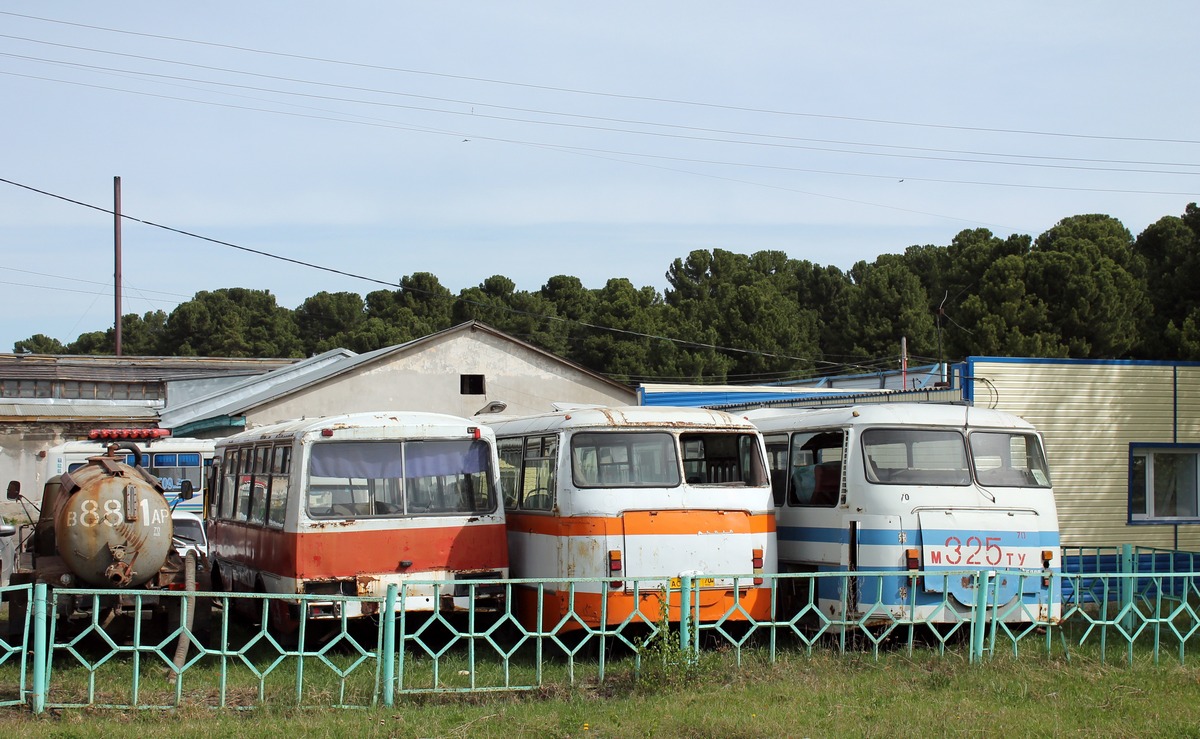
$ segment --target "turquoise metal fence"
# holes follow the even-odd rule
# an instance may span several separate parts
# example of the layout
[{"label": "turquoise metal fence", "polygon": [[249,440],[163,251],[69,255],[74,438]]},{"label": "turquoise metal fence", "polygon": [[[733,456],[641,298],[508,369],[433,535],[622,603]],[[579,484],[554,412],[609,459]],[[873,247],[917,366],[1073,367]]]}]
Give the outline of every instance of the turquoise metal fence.
[{"label": "turquoise metal fence", "polygon": [[[28,654],[31,646],[28,642],[30,610],[26,609],[16,612],[10,606],[5,620],[9,628],[0,632],[0,707],[25,705],[30,701],[27,691],[29,665]],[[28,602],[32,595],[32,586],[28,585],[0,586],[0,596],[5,602],[18,601]]]},{"label": "turquoise metal fence", "polygon": [[[619,619],[610,619],[605,598],[599,614],[586,614],[575,604],[576,591],[610,588],[608,579],[472,581],[469,589],[501,587],[505,595],[500,611],[407,612],[408,590],[393,585],[380,597],[146,592],[17,586],[0,590],[9,605],[13,637],[0,642],[0,684],[4,706],[27,706],[35,712],[66,707],[165,708],[187,705],[238,708],[272,705],[357,707],[388,706],[408,694],[531,690],[550,684],[605,679],[613,660],[637,673],[648,655],[672,654],[690,662],[716,650],[736,660],[829,650],[835,652],[956,651],[979,663],[1001,653],[1079,656],[1106,661],[1159,663],[1164,657],[1184,661],[1200,630],[1200,572],[1181,553],[1125,548],[1082,554],[1098,561],[1111,556],[1115,571],[1105,574],[1066,567],[1064,574],[1022,571],[910,573],[903,578],[909,607],[898,607],[882,583],[896,572],[802,573],[732,576],[733,605],[718,615],[701,609],[701,575],[680,574],[677,590],[647,589],[634,595],[638,608]],[[1002,594],[1023,591],[1026,579],[1052,577],[1063,593],[1061,616]],[[314,602],[338,604],[356,600],[372,604],[376,613],[399,615],[354,621],[342,615],[329,621],[306,618]],[[770,588],[771,616],[755,619],[740,595],[753,586]],[[268,626],[271,612],[290,608],[298,617],[290,634]],[[564,613],[546,613],[547,591],[566,592]],[[967,604],[949,595],[951,577],[974,595]],[[534,613],[517,614],[516,605],[523,589],[537,605]],[[942,596],[917,608],[917,591],[921,588]],[[677,622],[667,623],[667,604],[680,605]],[[839,592],[840,602],[820,601],[817,594]]]}]

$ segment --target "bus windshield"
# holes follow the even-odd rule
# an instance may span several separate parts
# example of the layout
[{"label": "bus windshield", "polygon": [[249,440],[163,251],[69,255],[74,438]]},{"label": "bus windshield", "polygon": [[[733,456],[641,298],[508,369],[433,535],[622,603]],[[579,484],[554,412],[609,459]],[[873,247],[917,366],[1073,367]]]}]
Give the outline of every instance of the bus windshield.
[{"label": "bus windshield", "polygon": [[666,432],[597,432],[574,434],[571,439],[571,451],[573,482],[578,487],[671,487],[680,485],[680,471],[674,437]]},{"label": "bus windshield", "polygon": [[1036,435],[1025,433],[989,432],[972,432],[969,438],[972,457],[977,480],[981,485],[990,486],[1031,487],[1046,488],[1051,486],[1048,468],[1039,439]]},{"label": "bus windshield", "polygon": [[965,442],[959,431],[918,429],[868,429],[862,433],[862,444],[866,465],[866,473],[868,481],[879,483],[965,486],[970,483]]},{"label": "bus windshield", "polygon": [[307,482],[307,511],[313,518],[390,517],[420,515],[451,515],[472,512],[491,512],[496,505],[492,481],[489,477],[489,446],[481,440],[426,440],[422,441],[339,441],[314,443],[310,453]]},{"label": "bus windshield", "polygon": [[969,436],[970,458],[968,462],[966,441],[960,432],[948,430],[910,429],[868,429],[861,434],[868,481],[878,483],[964,486],[970,484],[972,471],[977,484],[985,486],[1045,488],[1050,487],[1049,473],[1038,437],[1030,433],[995,431],[974,431]]},{"label": "bus windshield", "polygon": [[579,488],[673,487],[681,484],[681,469],[687,484],[714,485],[765,485],[767,480],[755,434],[740,433],[700,432],[675,435],[665,431],[579,432],[571,437],[572,482]]}]

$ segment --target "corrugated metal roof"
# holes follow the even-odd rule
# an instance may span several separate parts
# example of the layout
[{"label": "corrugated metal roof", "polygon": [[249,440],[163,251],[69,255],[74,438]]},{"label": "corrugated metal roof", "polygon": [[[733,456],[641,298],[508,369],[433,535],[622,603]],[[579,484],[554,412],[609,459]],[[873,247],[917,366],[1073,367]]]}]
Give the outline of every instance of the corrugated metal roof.
[{"label": "corrugated metal roof", "polygon": [[158,408],[147,406],[61,402],[52,404],[40,403],[21,403],[0,403],[0,419],[7,422],[18,421],[30,422],[42,419],[93,419],[97,420],[112,419],[130,419],[156,421],[158,416]]},{"label": "corrugated metal roof", "polygon": [[244,358],[181,357],[136,357],[18,354],[0,354],[0,377],[7,379],[133,382],[157,381],[244,373],[257,375],[273,369],[295,363],[297,359],[277,358],[266,359]]}]

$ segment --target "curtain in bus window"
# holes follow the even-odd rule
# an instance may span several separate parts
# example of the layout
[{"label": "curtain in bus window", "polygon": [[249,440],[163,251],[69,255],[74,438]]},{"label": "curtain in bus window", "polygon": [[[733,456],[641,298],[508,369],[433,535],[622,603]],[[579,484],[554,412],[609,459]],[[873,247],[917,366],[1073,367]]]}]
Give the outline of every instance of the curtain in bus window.
[{"label": "curtain in bus window", "polygon": [[405,449],[406,474],[410,477],[424,477],[444,475],[473,474],[485,471],[488,465],[488,448],[485,442],[477,441],[456,441],[407,442]]},{"label": "curtain in bus window", "polygon": [[404,475],[403,461],[398,443],[378,442],[333,442],[313,445],[310,457],[310,474],[315,477],[350,478],[398,478]]}]

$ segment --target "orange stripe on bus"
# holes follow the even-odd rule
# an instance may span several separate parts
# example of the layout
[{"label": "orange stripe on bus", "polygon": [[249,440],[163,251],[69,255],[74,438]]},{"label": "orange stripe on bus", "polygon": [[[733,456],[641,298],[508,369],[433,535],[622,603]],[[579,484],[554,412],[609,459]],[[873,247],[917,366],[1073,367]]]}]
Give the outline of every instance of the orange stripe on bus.
[{"label": "orange stripe on bus", "polygon": [[554,536],[685,535],[700,533],[749,533],[753,534],[772,533],[777,530],[774,513],[750,514],[739,511],[683,510],[664,511],[638,511],[615,517],[587,516],[561,517],[545,514],[511,512],[506,514],[508,533],[528,533]]},{"label": "orange stripe on bus", "polygon": [[[548,588],[542,590],[541,631],[550,631],[562,625],[560,631],[578,630],[584,624],[593,628],[601,626],[602,613],[607,626],[623,624],[632,615],[631,623],[657,623],[661,617],[661,593],[656,590],[642,591],[636,600],[633,594],[620,590],[608,593],[598,593],[555,591]],[[732,589],[700,589],[699,621],[714,622],[724,618],[728,621],[747,621],[747,616],[757,621],[769,621],[771,617],[771,593],[769,588],[742,588],[737,596]],[[538,628],[538,587],[518,586],[513,588],[518,619],[528,629]],[[680,591],[674,591],[669,594],[667,619],[674,624],[680,621]],[[607,599],[607,611],[602,610]]]},{"label": "orange stripe on bus", "polygon": [[394,530],[363,530],[343,529],[299,534],[233,522],[210,522],[210,551],[215,558],[232,560],[250,568],[286,577],[309,579],[354,577],[359,574],[416,573],[432,571],[501,569],[508,566],[507,545],[504,527],[500,524]]}]

